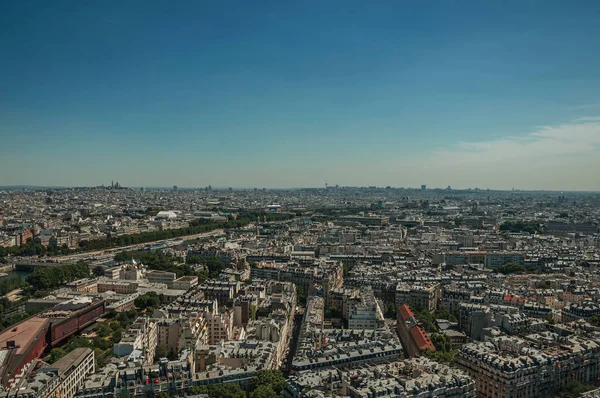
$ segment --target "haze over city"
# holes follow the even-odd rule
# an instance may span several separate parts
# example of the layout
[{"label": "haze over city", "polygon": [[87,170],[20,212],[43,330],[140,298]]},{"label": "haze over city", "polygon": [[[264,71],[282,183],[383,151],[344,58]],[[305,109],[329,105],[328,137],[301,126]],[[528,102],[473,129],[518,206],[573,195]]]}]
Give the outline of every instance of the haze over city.
[{"label": "haze over city", "polygon": [[433,187],[600,191],[600,68],[600,5],[595,1],[579,1],[576,6],[560,1],[456,2],[317,2],[187,2],[175,4],[162,1],[52,2],[4,2],[0,14],[2,60],[0,68],[0,185],[89,186],[108,184],[117,177],[125,186],[236,187],[321,187],[325,185],[417,187],[423,184]]}]

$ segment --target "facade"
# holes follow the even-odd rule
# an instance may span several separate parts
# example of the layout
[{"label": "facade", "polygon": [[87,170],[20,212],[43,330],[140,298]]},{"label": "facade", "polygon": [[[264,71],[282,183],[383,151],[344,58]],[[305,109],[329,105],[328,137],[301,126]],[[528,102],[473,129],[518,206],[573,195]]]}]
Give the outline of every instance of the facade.
[{"label": "facade", "polygon": [[485,265],[488,267],[497,267],[502,266],[508,263],[516,263],[524,266],[524,253],[506,252],[487,252],[485,259]]},{"label": "facade", "polygon": [[136,293],[139,285],[137,282],[126,281],[120,280],[104,280],[102,279],[97,282],[96,288],[98,293],[102,293],[110,291],[120,294],[131,294]]},{"label": "facade", "polygon": [[417,285],[399,284],[396,289],[396,306],[398,307],[403,304],[406,304],[415,309],[415,310],[426,309],[431,312],[435,311],[437,307],[437,303],[440,291],[440,286],[436,284],[424,285]]},{"label": "facade", "polygon": [[111,267],[104,270],[104,276],[110,279],[119,279],[120,277],[121,272],[122,268],[121,266],[113,266],[115,267]]},{"label": "facade", "polygon": [[289,398],[327,397],[341,396],[354,398],[373,397],[436,397],[459,398],[472,398],[476,397],[474,380],[464,372],[429,360],[425,358],[414,358],[398,361],[392,361],[386,364],[358,367],[343,371],[339,369],[309,370],[297,372],[288,379],[284,388],[284,397]]},{"label": "facade", "polygon": [[377,329],[383,326],[384,322],[383,313],[377,300],[374,296],[372,290],[367,288],[360,291],[359,300],[350,300],[347,312],[348,329],[366,329],[370,330]]},{"label": "facade", "polygon": [[127,357],[128,362],[144,364],[152,364],[158,340],[157,335],[157,325],[156,321],[146,317],[139,317],[133,324],[129,326],[123,334],[119,343],[115,343],[113,347],[113,354],[117,357]]},{"label": "facade", "polygon": [[198,285],[198,277],[196,276],[183,276],[173,281],[172,286],[173,289],[184,290],[188,290]]},{"label": "facade", "polygon": [[94,373],[95,368],[94,355],[94,351],[89,348],[77,348],[54,363],[50,365],[43,362],[37,362],[35,366],[28,371],[21,379],[12,386],[8,392],[8,396],[19,398],[29,398],[33,397],[46,398],[73,398],[78,388],[82,386],[86,377]]},{"label": "facade", "polygon": [[176,274],[172,272],[152,270],[146,273],[146,277],[150,283],[161,283],[165,284],[170,287],[176,278]]},{"label": "facade", "polygon": [[420,326],[411,309],[406,304],[402,304],[398,308],[397,331],[404,350],[409,357],[416,357],[427,350],[435,351],[435,347],[431,341],[429,334]]},{"label": "facade", "polygon": [[599,347],[594,341],[583,341],[573,338],[541,350],[533,348],[524,340],[511,337],[502,337],[488,342],[466,344],[457,354],[454,362],[475,379],[478,397],[534,398],[552,396],[573,380],[584,384],[595,382],[600,370],[600,362],[597,354]]}]

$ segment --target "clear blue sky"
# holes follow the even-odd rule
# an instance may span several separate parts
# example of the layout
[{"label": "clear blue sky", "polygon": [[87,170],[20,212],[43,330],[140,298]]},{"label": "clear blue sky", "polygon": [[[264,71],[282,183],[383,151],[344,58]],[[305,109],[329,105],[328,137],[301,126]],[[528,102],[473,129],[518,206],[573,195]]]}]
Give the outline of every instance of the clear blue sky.
[{"label": "clear blue sky", "polygon": [[97,185],[118,179],[128,186],[189,186],[284,187],[342,185],[434,186],[600,190],[600,117],[600,2],[596,1],[347,1],[236,1],[4,1],[0,7],[0,184]]}]

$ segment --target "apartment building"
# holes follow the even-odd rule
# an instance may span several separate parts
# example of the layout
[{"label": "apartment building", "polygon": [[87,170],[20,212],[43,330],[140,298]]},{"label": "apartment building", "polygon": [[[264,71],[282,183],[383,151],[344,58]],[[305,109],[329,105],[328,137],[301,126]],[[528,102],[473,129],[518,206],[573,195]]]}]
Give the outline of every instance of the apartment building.
[{"label": "apartment building", "polygon": [[138,317],[127,329],[123,334],[119,343],[115,343],[113,347],[114,356],[121,357],[127,356],[129,362],[138,363],[148,365],[153,363],[154,355],[157,344],[157,325],[156,321],[146,317]]},{"label": "apartment building", "polygon": [[494,341],[467,344],[456,354],[455,363],[474,378],[479,397],[528,398],[548,397],[561,390],[572,380],[585,384],[596,381],[600,368],[600,362],[597,354],[598,344],[590,340],[571,338],[558,345],[541,350],[531,347],[521,339],[510,337],[503,337]]},{"label": "apartment building", "polygon": [[419,285],[411,285],[402,283],[397,285],[396,292],[396,306],[398,307],[403,304],[407,304],[416,310],[425,309],[431,312],[435,311],[437,307],[437,304],[441,289],[439,284]]},{"label": "apartment building", "polygon": [[73,398],[78,388],[82,386],[86,378],[95,371],[94,351],[89,348],[77,348],[52,364],[47,364],[38,360],[35,366],[30,367],[21,378],[10,387],[5,396],[17,398]]}]

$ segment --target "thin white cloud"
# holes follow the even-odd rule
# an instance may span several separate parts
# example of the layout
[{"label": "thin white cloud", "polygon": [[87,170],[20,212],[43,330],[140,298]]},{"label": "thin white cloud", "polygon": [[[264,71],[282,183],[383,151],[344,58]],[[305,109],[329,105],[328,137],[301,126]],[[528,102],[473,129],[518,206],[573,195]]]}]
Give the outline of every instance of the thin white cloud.
[{"label": "thin white cloud", "polygon": [[463,187],[483,187],[545,189],[600,190],[600,179],[596,173],[600,168],[600,118],[588,117],[555,126],[545,126],[527,135],[519,137],[512,136],[488,141],[470,142],[462,142],[453,147],[434,150],[432,156],[417,167],[419,173],[440,186],[451,185]]},{"label": "thin white cloud", "polygon": [[600,116],[595,116],[593,117],[583,117],[575,119],[574,122],[599,122],[600,120]]}]

